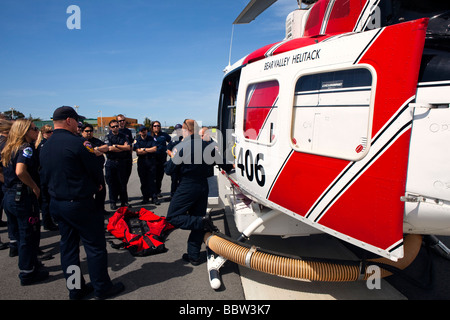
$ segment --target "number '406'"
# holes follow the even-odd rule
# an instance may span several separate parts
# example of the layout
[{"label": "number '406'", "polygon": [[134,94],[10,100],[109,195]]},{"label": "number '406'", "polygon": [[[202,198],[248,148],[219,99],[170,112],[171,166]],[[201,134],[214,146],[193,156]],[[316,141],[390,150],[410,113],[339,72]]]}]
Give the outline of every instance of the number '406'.
[{"label": "number '406'", "polygon": [[259,186],[264,186],[265,182],[265,172],[264,168],[261,163],[264,159],[264,154],[258,153],[254,159],[253,155],[251,150],[246,150],[244,154],[243,148],[241,148],[238,155],[237,160],[237,166],[240,170],[243,177],[246,176],[249,181],[253,181],[255,179]]}]

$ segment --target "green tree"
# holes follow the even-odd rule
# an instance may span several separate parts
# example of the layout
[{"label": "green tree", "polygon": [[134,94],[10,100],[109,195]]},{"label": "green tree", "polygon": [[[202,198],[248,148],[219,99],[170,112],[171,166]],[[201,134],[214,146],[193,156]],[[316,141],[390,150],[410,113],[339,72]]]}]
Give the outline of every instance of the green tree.
[{"label": "green tree", "polygon": [[151,128],[152,120],[146,117],[145,117],[143,125],[148,128]]},{"label": "green tree", "polygon": [[25,115],[19,111],[14,109],[12,110],[4,111],[3,113],[7,119],[15,120],[16,119],[21,119],[25,118]]},{"label": "green tree", "polygon": [[42,121],[42,119],[38,117],[39,118],[35,118],[30,114],[28,118],[30,120],[34,122],[37,121]]}]

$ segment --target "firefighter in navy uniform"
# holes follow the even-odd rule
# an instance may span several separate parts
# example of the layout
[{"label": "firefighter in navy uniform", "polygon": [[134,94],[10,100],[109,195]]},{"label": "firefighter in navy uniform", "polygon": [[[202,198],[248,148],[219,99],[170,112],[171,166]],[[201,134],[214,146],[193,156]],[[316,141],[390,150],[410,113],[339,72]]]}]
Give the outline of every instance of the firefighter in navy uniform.
[{"label": "firefighter in navy uniform", "polygon": [[[102,141],[98,139],[93,136],[93,126],[90,124],[84,124],[82,128],[81,134],[84,139],[90,143],[93,149],[92,151],[96,156],[97,162],[103,176],[103,171],[105,160],[104,154],[108,151],[109,147]],[[105,214],[107,213],[104,208],[104,206],[106,195],[106,186],[104,176],[102,182],[102,186],[101,190],[97,191],[94,196],[96,208],[100,213]]]},{"label": "firefighter in navy uniform", "polygon": [[171,137],[165,132],[161,131],[161,123],[158,121],[153,121],[152,125],[151,134],[153,138],[157,145],[156,160],[156,193],[160,196],[161,190],[162,182],[164,175],[164,165],[167,159],[167,143],[171,142]]},{"label": "firefighter in navy uniform", "polygon": [[[55,131],[52,136],[46,143],[40,152],[41,174],[41,185],[47,189],[51,197],[50,209],[59,226],[61,237],[60,243],[61,257],[61,266],[68,285],[70,299],[81,299],[93,291],[97,299],[106,299],[123,291],[124,287],[122,283],[113,284],[108,274],[107,255],[103,215],[95,210],[93,194],[101,188],[102,174],[97,164],[97,160],[92,150],[90,143],[77,136],[77,125],[78,115],[72,107],[61,107],[54,111],[53,118]],[[80,266],[79,247],[80,240],[82,241],[86,253],[91,284],[86,284],[78,268],[79,280],[69,283],[76,271],[73,267]]]},{"label": "firefighter in navy uniform", "polygon": [[152,203],[159,205],[160,203],[156,194],[155,176],[156,162],[156,152],[157,148],[156,143],[152,137],[148,135],[148,129],[144,126],[140,126],[133,148],[138,157],[137,164],[137,169],[141,184],[141,190],[143,197],[142,204],[148,204],[151,197],[152,199]]},{"label": "firefighter in navy uniform", "polygon": [[165,166],[165,172],[169,175],[178,170],[180,177],[180,182],[170,203],[167,215],[167,221],[178,229],[191,230],[187,244],[187,253],[182,256],[183,260],[190,262],[193,266],[201,263],[200,256],[200,250],[203,242],[203,238],[206,231],[213,231],[217,230],[206,213],[209,189],[207,179],[211,172],[211,168],[212,164],[207,164],[203,156],[200,162],[194,152],[201,145],[202,156],[208,143],[202,140],[198,133],[198,128],[195,120],[187,119],[182,126],[184,140],[174,148],[174,151],[167,151],[170,157]]},{"label": "firefighter in navy uniform", "polygon": [[[176,124],[174,128],[174,131],[176,134],[167,145],[167,150],[172,151],[176,145],[180,143],[181,142],[183,138],[182,133],[182,125],[180,124]],[[180,179],[178,171],[175,171],[175,172],[171,174],[171,184],[170,199],[172,198],[180,181]]]},{"label": "firefighter in navy uniform", "polygon": [[109,124],[110,130],[109,134],[106,137],[104,142],[109,146],[109,151],[106,153],[107,159],[105,166],[105,176],[109,189],[109,197],[111,210],[116,210],[117,208],[116,203],[120,194],[121,207],[131,207],[128,203],[128,194],[127,189],[129,164],[128,164],[131,148],[131,146],[127,139],[127,137],[119,132],[118,120],[111,120]]},{"label": "firefighter in navy uniform", "polygon": [[[128,144],[131,146],[133,143],[134,139],[131,130],[126,127],[127,123],[126,118],[124,115],[120,114],[117,117],[117,121],[119,125],[119,133],[123,134],[126,136]],[[132,155],[132,150],[131,148],[129,154],[128,152],[127,163],[127,183],[131,174],[133,162]]]}]

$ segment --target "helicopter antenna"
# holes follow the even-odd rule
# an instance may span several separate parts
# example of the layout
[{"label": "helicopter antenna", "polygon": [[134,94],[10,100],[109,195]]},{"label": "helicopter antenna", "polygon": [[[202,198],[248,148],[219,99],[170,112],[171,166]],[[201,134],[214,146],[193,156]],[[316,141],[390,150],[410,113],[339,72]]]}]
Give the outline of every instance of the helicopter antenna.
[{"label": "helicopter antenna", "polygon": [[234,29],[234,24],[232,24],[232,30],[230,43],[229,58],[229,62],[228,66],[231,66],[231,62],[232,46],[233,41]]}]

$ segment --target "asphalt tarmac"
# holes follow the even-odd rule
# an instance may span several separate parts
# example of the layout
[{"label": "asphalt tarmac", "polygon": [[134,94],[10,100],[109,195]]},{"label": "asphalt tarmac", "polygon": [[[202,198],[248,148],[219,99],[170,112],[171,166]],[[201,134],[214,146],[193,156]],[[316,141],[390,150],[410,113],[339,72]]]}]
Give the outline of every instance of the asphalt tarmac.
[{"label": "asphalt tarmac", "polygon": [[[222,275],[224,283],[219,290],[212,290],[209,283],[208,275],[206,271],[206,262],[198,266],[194,266],[181,259],[182,255],[186,252],[188,231],[176,230],[170,234],[165,243],[167,251],[159,254],[145,257],[134,257],[125,249],[116,249],[112,247],[111,243],[119,244],[121,242],[106,231],[109,273],[113,282],[121,281],[125,286],[125,291],[112,299],[116,300],[243,300],[244,296],[238,269],[235,264],[227,263],[222,269]],[[53,256],[52,260],[43,261],[45,267],[50,273],[49,278],[41,283],[25,287],[21,286],[18,277],[18,257],[9,257],[9,249],[0,251],[0,300],[68,300],[68,292],[60,264],[59,243],[59,231],[46,231],[41,227],[41,237],[40,248],[45,252],[50,252]],[[137,204],[142,201],[139,182],[135,163],[128,186],[131,210],[137,211],[142,207]],[[148,205],[142,206],[160,216],[166,216],[169,204],[170,177],[165,176],[163,183],[161,205]],[[224,229],[224,215],[222,209],[212,211],[214,222],[219,228]],[[81,245],[81,272],[89,283],[88,267],[84,250]],[[3,226],[0,230],[0,239],[4,242],[8,242],[7,228]],[[105,217],[105,225],[113,212],[109,210],[109,204],[105,204],[105,209],[111,214]],[[206,258],[204,246],[202,253]],[[94,299],[92,295],[87,299]]]}]

